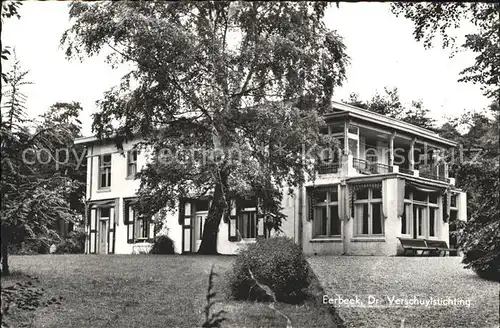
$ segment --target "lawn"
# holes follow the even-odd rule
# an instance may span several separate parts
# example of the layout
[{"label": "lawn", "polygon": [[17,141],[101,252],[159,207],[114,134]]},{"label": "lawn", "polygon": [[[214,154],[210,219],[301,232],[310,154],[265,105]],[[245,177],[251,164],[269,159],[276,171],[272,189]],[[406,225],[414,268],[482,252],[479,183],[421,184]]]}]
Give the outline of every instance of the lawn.
[{"label": "lawn", "polygon": [[[309,258],[308,260],[323,286],[326,293],[338,304],[339,294],[342,299],[359,299],[359,303],[350,305],[344,304],[337,307],[339,313],[349,327],[499,327],[499,283],[480,279],[473,271],[463,268],[460,257],[349,257],[319,256]],[[412,304],[416,300],[417,302],[429,300],[434,303]],[[401,299],[401,304],[391,303],[389,299],[394,300]],[[446,304],[448,297],[457,304]],[[404,300],[409,300],[405,305]]]},{"label": "lawn", "polygon": [[[38,277],[40,282],[34,284],[43,289],[43,302],[49,301],[49,305],[40,307],[31,312],[17,310],[10,315],[14,326],[19,326],[23,323],[28,323],[32,327],[168,327],[200,327],[204,317],[203,312],[210,268],[214,263],[214,271],[219,274],[215,281],[216,298],[222,301],[215,309],[223,309],[227,312],[228,321],[223,323],[223,327],[259,327],[263,326],[286,327],[286,320],[268,307],[268,304],[231,300],[228,292],[226,275],[235,257],[225,256],[200,256],[122,255],[39,255],[37,256],[11,256],[11,264],[12,276],[2,278],[2,288],[8,287],[18,282],[27,281],[26,274]],[[335,327],[333,314],[330,308],[320,304],[322,291],[316,281],[310,288],[308,300],[301,305],[277,304],[276,308],[288,316],[291,320],[293,327]],[[53,297],[57,302],[50,302]]]}]

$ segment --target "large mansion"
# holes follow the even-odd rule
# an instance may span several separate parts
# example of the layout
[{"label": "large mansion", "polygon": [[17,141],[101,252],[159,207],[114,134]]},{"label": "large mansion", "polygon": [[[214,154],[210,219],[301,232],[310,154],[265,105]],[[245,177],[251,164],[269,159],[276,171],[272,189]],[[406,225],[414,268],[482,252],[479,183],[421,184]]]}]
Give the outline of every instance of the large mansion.
[{"label": "large mansion", "polygon": [[[282,224],[282,234],[292,238],[301,246],[305,254],[397,255],[401,250],[398,237],[449,241],[449,222],[453,220],[466,220],[466,194],[455,187],[455,179],[448,176],[448,167],[439,154],[456,146],[455,142],[442,138],[433,132],[407,123],[352,106],[334,102],[332,112],[324,117],[327,124],[323,132],[335,136],[340,142],[341,153],[319,165],[317,178],[296,189],[293,195],[284,194],[282,206],[287,217]],[[113,141],[101,141],[94,137],[85,137],[74,141],[87,147],[86,231],[87,235],[86,253],[115,254],[127,254],[148,251],[155,237],[155,228],[148,219],[139,215],[134,208],[139,182],[134,176],[146,162],[146,157],[132,149],[136,140],[123,144],[123,151],[118,151]],[[263,219],[257,219],[257,205],[255,199],[233,201],[229,221],[221,220],[218,236],[218,251],[223,254],[235,254],[241,248],[266,235]],[[209,199],[183,200],[177,212],[169,214],[159,234],[167,234],[174,242],[177,253],[196,252],[200,244],[204,224],[209,208]]]}]

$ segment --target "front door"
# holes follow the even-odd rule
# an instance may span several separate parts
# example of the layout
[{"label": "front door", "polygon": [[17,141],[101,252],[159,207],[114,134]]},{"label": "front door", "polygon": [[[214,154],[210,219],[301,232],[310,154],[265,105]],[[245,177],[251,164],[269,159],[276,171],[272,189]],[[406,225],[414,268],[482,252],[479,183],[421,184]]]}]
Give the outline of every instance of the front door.
[{"label": "front door", "polygon": [[206,210],[202,212],[196,212],[194,226],[194,243],[193,247],[194,251],[198,251],[201,244],[203,234],[203,230],[207,215],[207,214]]},{"label": "front door", "polygon": [[108,220],[100,220],[99,231],[99,253],[102,254],[107,254],[108,246]]}]

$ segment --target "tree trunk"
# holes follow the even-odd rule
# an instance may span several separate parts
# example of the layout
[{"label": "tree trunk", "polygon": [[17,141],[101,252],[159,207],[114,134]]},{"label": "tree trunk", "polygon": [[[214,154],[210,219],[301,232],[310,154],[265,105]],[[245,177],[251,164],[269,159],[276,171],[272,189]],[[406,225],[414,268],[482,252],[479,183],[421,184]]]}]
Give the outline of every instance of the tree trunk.
[{"label": "tree trunk", "polygon": [[1,274],[2,276],[6,276],[10,275],[10,272],[8,262],[8,240],[5,239],[7,238],[2,238],[1,245],[1,255],[2,269]]},{"label": "tree trunk", "polygon": [[217,247],[217,243],[218,231],[221,219],[222,219],[226,205],[224,198],[223,189],[227,184],[227,176],[225,179],[223,176],[223,184],[217,184],[214,191],[214,196],[204,225],[203,232],[202,240],[197,254],[218,254]]}]

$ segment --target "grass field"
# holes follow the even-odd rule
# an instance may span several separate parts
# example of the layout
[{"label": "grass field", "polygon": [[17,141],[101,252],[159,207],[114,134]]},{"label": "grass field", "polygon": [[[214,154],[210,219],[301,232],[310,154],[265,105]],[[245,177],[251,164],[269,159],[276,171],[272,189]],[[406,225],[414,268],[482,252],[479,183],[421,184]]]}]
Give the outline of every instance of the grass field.
[{"label": "grass field", "polygon": [[[325,256],[309,258],[309,262],[329,296],[337,300],[339,295],[344,299],[354,299],[358,297],[363,304],[343,305],[338,306],[338,311],[348,327],[482,327],[499,327],[499,283],[480,279],[472,270],[464,269],[459,257],[346,257]],[[421,301],[432,300],[438,304],[411,304],[414,300]],[[402,304],[391,303],[389,299],[394,301],[399,298],[403,300]],[[445,304],[448,296],[455,304]],[[405,307],[404,300],[409,300]],[[380,301],[373,304],[375,299]],[[372,304],[369,304],[370,295]]]},{"label": "grass field", "polygon": [[[43,327],[120,327],[200,327],[204,317],[203,312],[210,268],[214,263],[214,271],[219,274],[215,281],[216,298],[222,301],[215,308],[228,311],[223,327],[286,327],[286,320],[269,308],[267,304],[231,300],[228,294],[226,273],[230,270],[234,257],[226,256],[204,256],[118,255],[109,256],[89,255],[40,255],[36,256],[11,256],[12,277],[2,277],[2,288],[27,279],[24,274],[38,276],[40,288],[44,288],[44,300],[62,298],[61,304],[54,303],[47,306],[42,306],[31,312],[21,311],[12,312],[10,319],[14,326]],[[288,316],[291,320],[293,327],[336,327],[330,308],[320,304],[322,291],[317,283],[311,286],[309,299],[301,305],[277,304],[276,308]]]}]

